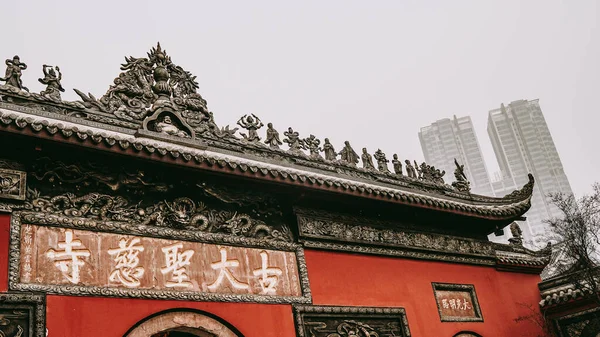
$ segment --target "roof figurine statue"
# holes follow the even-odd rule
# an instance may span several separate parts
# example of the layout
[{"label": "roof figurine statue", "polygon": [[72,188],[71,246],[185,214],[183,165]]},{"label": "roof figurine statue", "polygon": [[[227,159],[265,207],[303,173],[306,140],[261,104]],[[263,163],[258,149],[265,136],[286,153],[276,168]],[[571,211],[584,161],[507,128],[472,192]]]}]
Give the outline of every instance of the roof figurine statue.
[{"label": "roof figurine statue", "polygon": [[61,95],[60,93],[65,91],[61,83],[62,78],[62,74],[58,66],[55,67],[43,64],[43,68],[44,78],[38,79],[40,83],[46,85],[46,89],[40,92],[41,95],[47,97],[52,100],[57,101],[61,101]]},{"label": "roof figurine statue", "polygon": [[29,91],[27,87],[23,86],[22,80],[21,78],[23,70],[27,69],[27,65],[21,62],[19,56],[15,55],[12,60],[8,58],[5,62],[6,66],[5,76],[4,78],[0,77],[0,81],[6,82],[6,85],[22,90]]},{"label": "roof figurine statue", "polygon": [[363,169],[369,170],[373,170],[375,169],[372,156],[368,153],[366,148],[363,148],[362,151],[361,159],[363,164]]},{"label": "roof figurine statue", "polygon": [[334,148],[332,144],[330,142],[328,138],[325,138],[324,141],[322,152],[324,152],[325,158],[326,160],[331,161],[336,161],[337,153]]},{"label": "roof figurine statue", "polygon": [[521,229],[517,222],[513,222],[510,224],[510,228],[512,236],[509,240],[510,243],[514,245],[522,246],[523,244],[522,230]]},{"label": "roof figurine statue", "polygon": [[289,152],[293,154],[297,154],[301,155],[304,154],[301,149],[306,149],[304,142],[299,136],[299,133],[295,131],[290,127],[287,129],[289,130],[284,132],[284,136],[288,137],[284,139],[283,142],[287,143],[289,147]]},{"label": "roof figurine statue", "polygon": [[410,161],[410,160],[406,159],[405,162],[407,174],[408,177],[413,179],[417,179],[417,174],[415,169],[412,165]]},{"label": "roof figurine statue", "polygon": [[455,157],[454,162],[456,167],[454,173],[454,174],[456,181],[453,182],[452,185],[454,187],[459,191],[464,192],[470,192],[470,184],[464,171],[464,165],[459,164]]},{"label": "roof figurine statue", "polygon": [[445,182],[443,178],[446,172],[444,170],[440,171],[440,170],[432,166],[431,166],[433,173],[432,171],[432,176],[434,183],[443,185]]},{"label": "roof figurine statue", "polygon": [[279,149],[279,146],[283,144],[282,143],[280,139],[279,132],[275,129],[274,128],[272,123],[268,123],[267,125],[266,138],[264,142],[266,144],[272,149]]},{"label": "roof figurine statue", "polygon": [[[206,100],[197,92],[199,85],[194,75],[175,64],[165,50],[159,44],[142,57],[126,57],[120,72],[103,96],[99,97],[76,90],[82,101],[70,102],[62,100],[62,73],[58,67],[42,65],[44,76],[39,81],[47,86],[40,94],[27,92],[22,82],[22,73],[27,67],[17,56],[6,61],[5,85],[0,85],[0,94],[10,103],[51,114],[53,118],[36,116],[24,119],[19,115],[29,115],[27,111],[7,114],[4,110],[11,108],[1,101],[2,128],[12,123],[21,129],[31,128],[36,132],[46,128],[49,137],[55,134],[72,135],[84,142],[106,140],[105,144],[127,150],[147,149],[148,153],[161,156],[169,153],[175,160],[196,161],[200,162],[207,158],[209,164],[217,157],[219,165],[231,165],[231,169],[267,172],[286,172],[279,177],[328,185],[331,179],[347,180],[338,188],[345,190],[368,184],[369,180],[382,182],[386,185],[376,184],[362,192],[389,195],[401,195],[404,189],[415,189],[411,193],[442,194],[459,203],[463,200],[500,205],[510,204],[515,213],[530,207],[534,181],[532,175],[524,187],[501,198],[470,195],[470,186],[463,167],[456,160],[455,180],[450,187],[443,182],[445,172],[425,163],[418,165],[416,161],[406,160],[404,174],[401,160],[394,154],[391,168],[385,153],[379,149],[372,155],[364,149],[359,156],[347,140],[338,153],[328,138],[321,141],[312,135],[304,139],[290,127],[281,136],[271,123],[267,123],[266,138],[262,141],[258,131],[265,125],[253,114],[243,116],[236,124],[247,130],[243,135],[235,136],[238,128],[217,126],[212,112],[208,110]],[[501,209],[489,208],[484,211],[495,217],[507,217]],[[62,116],[69,116],[69,124],[54,122]],[[289,147],[285,156],[279,147],[285,142]],[[162,133],[170,137],[159,137],[159,142],[145,138],[153,138]],[[91,129],[84,121],[93,122],[95,126]],[[77,132],[73,132],[71,124],[76,124]],[[201,155],[194,148],[204,149]],[[178,147],[168,147],[171,141]],[[225,160],[222,156],[223,152],[228,155]],[[280,166],[273,160],[282,161]],[[183,136],[190,139],[175,139]],[[362,167],[357,167],[362,158]],[[480,206],[468,204],[476,209]],[[104,130],[111,131],[109,136]],[[289,174],[290,168],[295,174]]]},{"label": "roof figurine statue", "polygon": [[248,130],[248,134],[241,133],[242,137],[247,141],[252,142],[259,142],[261,138],[258,135],[257,130],[265,125],[261,121],[256,115],[253,114],[249,115],[245,115],[238,120],[237,124],[244,129]]},{"label": "roof figurine statue", "polygon": [[415,172],[415,175],[417,179],[422,180],[423,178],[423,174],[424,174],[423,170],[421,170],[425,164],[426,163],[422,163],[420,167],[416,160],[413,160]]},{"label": "roof figurine statue", "polygon": [[351,166],[356,167],[356,165],[359,161],[359,157],[357,153],[354,151],[349,142],[350,141],[346,141],[344,142],[344,146],[342,149],[339,153],[341,162]]},{"label": "roof figurine statue", "polygon": [[309,154],[311,158],[316,159],[323,159],[320,154],[322,150],[320,146],[320,140],[315,137],[312,133],[309,137],[304,139],[303,141],[306,147],[309,151]]},{"label": "roof figurine statue", "polygon": [[186,138],[190,136],[184,131],[179,129],[172,120],[169,115],[165,115],[162,120],[156,123],[155,129],[157,132],[178,137]]},{"label": "roof figurine statue", "polygon": [[383,153],[381,149],[379,149],[375,152],[374,157],[377,162],[378,170],[379,171],[383,173],[390,173],[387,163],[389,162],[386,157],[385,153]]},{"label": "roof figurine statue", "polygon": [[[444,185],[445,183],[442,177],[445,175],[445,171],[441,171],[433,166],[429,165],[423,161],[420,166],[417,166],[417,172],[419,173],[418,178],[423,181],[429,182],[440,185]],[[415,163],[416,166],[416,160]]]},{"label": "roof figurine statue", "polygon": [[392,162],[394,171],[395,174],[401,176],[403,175],[402,167],[402,163],[401,160],[398,159],[398,155],[394,153]]}]

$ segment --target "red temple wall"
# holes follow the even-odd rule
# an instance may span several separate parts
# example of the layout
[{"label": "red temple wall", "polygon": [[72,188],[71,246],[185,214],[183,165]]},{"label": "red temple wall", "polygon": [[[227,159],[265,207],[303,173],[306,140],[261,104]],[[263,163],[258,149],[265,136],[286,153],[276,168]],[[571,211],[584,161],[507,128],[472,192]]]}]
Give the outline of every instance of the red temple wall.
[{"label": "red temple wall", "polygon": [[228,303],[195,302],[129,299],[59,296],[49,295],[47,299],[47,327],[49,331],[49,337],[121,337],[138,322],[155,313],[174,308],[189,308],[198,309],[215,315],[226,321],[240,331],[245,337],[295,337],[295,330],[291,305],[279,305]]},{"label": "red temple wall", "polygon": [[[513,320],[520,315],[530,314],[530,310],[517,303],[527,303],[537,310],[540,298],[537,288],[539,276],[497,271],[493,268],[425,261],[308,250],[305,252],[314,305],[378,306],[405,307],[412,337],[451,336],[462,330],[474,331],[484,336],[537,336],[540,330],[531,320],[517,323]],[[49,295],[47,299],[47,325],[50,337],[88,337],[121,336],[135,324],[154,313],[173,308],[192,308],[206,311],[223,319],[236,328],[246,337],[291,337],[296,335],[291,305],[277,305],[172,301],[61,296]],[[484,319],[482,323],[441,323],[439,317],[432,290],[431,282],[474,284]],[[7,291],[9,227],[9,216],[0,214],[0,291]]]},{"label": "red temple wall", "polygon": [[8,259],[10,236],[10,216],[7,214],[0,214],[0,292],[5,292],[8,288]]},{"label": "red temple wall", "polygon": [[[462,330],[473,331],[485,337],[492,336],[538,336],[542,331],[532,320],[515,323],[514,319],[521,315],[530,315],[531,311],[517,303],[528,304],[538,312],[540,297],[537,285],[540,281],[540,276],[496,271],[495,268],[393,258],[318,251],[305,251],[314,305],[388,306],[405,308],[412,336],[417,337],[452,336]],[[468,322],[462,323],[440,322],[431,282],[474,284],[484,322]]]}]

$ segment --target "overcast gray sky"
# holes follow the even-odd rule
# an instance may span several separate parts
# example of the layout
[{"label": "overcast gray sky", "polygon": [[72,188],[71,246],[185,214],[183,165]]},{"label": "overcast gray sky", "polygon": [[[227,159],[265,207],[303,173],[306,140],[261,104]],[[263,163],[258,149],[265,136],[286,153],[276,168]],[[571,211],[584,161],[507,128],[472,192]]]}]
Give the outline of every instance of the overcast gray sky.
[{"label": "overcast gray sky", "polygon": [[421,160],[423,156],[417,135],[420,128],[442,118],[468,115],[472,117],[490,174],[498,168],[486,130],[487,111],[518,99],[540,99],[540,103],[574,192],[578,194],[591,192],[591,183],[600,180],[600,36],[599,32],[600,6],[598,0],[484,1],[400,1],[146,1],[34,1],[19,0],[2,3],[3,36],[0,46],[0,60],[18,54],[29,67],[23,76],[27,87],[39,92],[42,64],[59,65],[63,73],[64,99],[79,99],[71,89],[75,88],[101,96],[119,73],[124,55],[142,56],[159,41],[176,63],[199,77],[200,91],[219,125],[234,124],[241,115],[254,112],[266,122],[272,122],[281,133],[290,125],[303,136],[329,137],[338,150],[346,139],[358,150],[366,146],[372,154],[378,147],[388,154],[398,153],[400,157]]}]

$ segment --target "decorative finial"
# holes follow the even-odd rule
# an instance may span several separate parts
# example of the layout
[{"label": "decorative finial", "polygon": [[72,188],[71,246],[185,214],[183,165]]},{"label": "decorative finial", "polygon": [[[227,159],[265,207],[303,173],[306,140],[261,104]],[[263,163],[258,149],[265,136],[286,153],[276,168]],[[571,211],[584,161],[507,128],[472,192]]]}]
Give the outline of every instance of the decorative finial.
[{"label": "decorative finial", "polygon": [[452,183],[452,186],[456,188],[458,191],[465,192],[469,192],[470,190],[470,183],[468,180],[464,171],[464,165],[460,165],[456,159],[455,157],[454,162],[456,167],[454,173],[454,174],[456,181]]},{"label": "decorative finial", "polygon": [[282,143],[279,137],[279,131],[275,130],[272,123],[268,123],[267,126],[267,130],[266,139],[264,143],[268,145],[269,145],[270,148],[275,149],[279,149],[279,146],[283,144]]},{"label": "decorative finial", "polygon": [[254,142],[259,142],[260,138],[258,135],[257,130],[264,126],[264,125],[256,115],[252,114],[250,115],[245,115],[238,120],[237,124],[244,129],[248,130],[248,134],[241,134],[243,138],[247,141]]},{"label": "decorative finial", "polygon": [[28,87],[24,87],[21,78],[23,70],[27,69],[27,65],[21,62],[19,56],[15,55],[12,60],[8,58],[5,62],[7,67],[6,68],[5,77],[3,78],[0,77],[0,81],[6,82],[6,85],[22,90],[29,91]]},{"label": "decorative finial", "polygon": [[65,90],[62,86],[61,82],[62,78],[62,74],[58,66],[55,67],[43,64],[43,68],[44,78],[39,78],[39,82],[46,85],[46,90],[41,91],[40,94],[49,98],[55,101],[61,101],[61,96],[60,92],[64,92]]}]

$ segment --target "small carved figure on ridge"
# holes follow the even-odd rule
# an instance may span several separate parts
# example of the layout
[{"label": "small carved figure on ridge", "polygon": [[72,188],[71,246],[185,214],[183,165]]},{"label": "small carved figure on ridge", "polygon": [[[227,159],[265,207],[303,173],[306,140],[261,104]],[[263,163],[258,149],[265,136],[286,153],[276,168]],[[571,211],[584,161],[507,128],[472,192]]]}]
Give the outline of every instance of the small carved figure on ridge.
[{"label": "small carved figure on ridge", "polygon": [[386,157],[385,153],[383,153],[381,149],[379,149],[375,152],[374,157],[377,162],[379,171],[384,173],[388,173],[390,172],[388,168],[387,164],[389,161]]},{"label": "small carved figure on ridge", "polygon": [[359,161],[359,157],[357,153],[354,151],[349,142],[350,141],[345,141],[343,149],[339,152],[341,161],[346,163],[352,166],[356,166],[356,165]]},{"label": "small carved figure on ridge", "polygon": [[158,132],[169,135],[180,137],[188,137],[188,134],[184,131],[180,130],[172,121],[170,116],[166,115],[161,121],[157,123],[155,128],[157,132]]},{"label": "small carved figure on ridge", "polygon": [[287,131],[283,133],[287,138],[282,141],[286,143],[287,143],[289,147],[289,152],[296,154],[300,154],[304,153],[300,150],[305,149],[305,146],[302,139],[299,138],[299,133],[294,131],[290,126]]},{"label": "small carved figure on ridge", "polygon": [[315,158],[322,158],[319,153],[322,150],[320,146],[320,140],[315,137],[312,133],[309,137],[304,139],[304,143],[309,151],[310,155],[310,157]]},{"label": "small carved figure on ridge", "polygon": [[330,142],[328,138],[325,138],[322,150],[324,153],[326,161],[327,160],[331,161],[335,161],[336,160],[337,154],[333,146]]},{"label": "small carved figure on ridge", "polygon": [[279,137],[279,131],[275,130],[272,123],[268,123],[267,126],[266,139],[264,143],[268,145],[269,145],[270,148],[275,149],[279,149],[279,145],[283,145]]},{"label": "small carved figure on ridge", "polygon": [[361,157],[364,169],[373,170],[375,169],[373,162],[372,156],[368,153],[366,148],[363,148],[362,151],[362,155]]},{"label": "small carved figure on ridge", "polygon": [[394,172],[396,175],[403,175],[402,168],[402,162],[398,159],[398,155],[394,153],[392,162],[393,166]]},{"label": "small carved figure on ridge", "polygon": [[259,142],[260,138],[257,131],[259,129],[264,125],[256,115],[252,114],[250,115],[246,115],[240,118],[237,123],[239,126],[249,131],[247,135],[242,133],[241,134],[245,140],[253,142]]},{"label": "small carved figure on ridge", "polygon": [[510,225],[510,229],[512,236],[509,240],[510,243],[516,245],[521,245],[523,244],[522,231],[520,227],[517,223],[518,222],[512,222]]},{"label": "small carved figure on ridge", "polygon": [[39,82],[46,85],[46,90],[41,91],[40,94],[54,100],[61,101],[61,96],[60,92],[64,92],[66,90],[61,86],[62,74],[58,66],[54,67],[47,65],[43,65],[44,78],[39,78]]},{"label": "small carved figure on ridge", "polygon": [[405,160],[407,175],[410,178],[416,179],[417,177],[417,176],[416,172],[414,168],[411,164],[409,160]]},{"label": "small carved figure on ridge", "polygon": [[7,68],[6,67],[5,77],[3,78],[0,77],[0,81],[6,82],[6,85],[14,87],[21,90],[29,91],[28,88],[24,87],[21,78],[22,74],[22,70],[28,69],[25,63],[20,62],[20,59],[18,55],[15,55],[12,60],[8,59],[5,61]]}]

